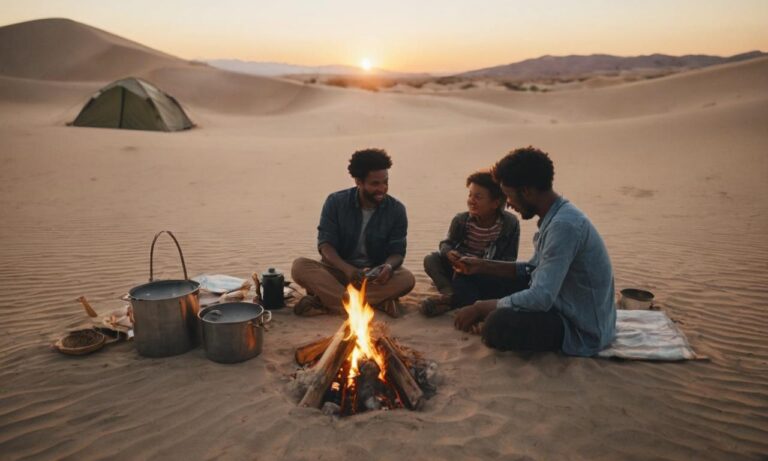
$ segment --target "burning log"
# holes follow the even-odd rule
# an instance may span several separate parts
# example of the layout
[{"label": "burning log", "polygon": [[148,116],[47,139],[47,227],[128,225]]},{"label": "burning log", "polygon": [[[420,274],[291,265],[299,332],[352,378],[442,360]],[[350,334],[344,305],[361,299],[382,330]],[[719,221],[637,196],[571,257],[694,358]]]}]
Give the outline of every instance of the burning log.
[{"label": "burning log", "polygon": [[333,337],[326,337],[297,347],[295,354],[295,359],[298,364],[302,366],[315,362],[324,352],[330,343]]},{"label": "burning log", "polygon": [[383,386],[380,385],[381,381],[377,378],[381,370],[376,362],[372,360],[365,360],[359,366],[360,374],[356,377],[357,401],[357,411],[360,412],[370,410],[377,410],[381,408],[381,404],[375,397],[383,392]]},{"label": "burning log", "polygon": [[356,336],[350,331],[349,324],[346,320],[332,338],[322,356],[313,368],[314,375],[307,390],[299,404],[301,406],[318,408],[321,406],[323,397],[329,387],[338,373],[343,363],[348,359],[354,348],[356,343]]},{"label": "burning log", "polygon": [[379,347],[387,354],[387,369],[386,373],[387,379],[394,384],[403,402],[409,409],[416,410],[420,408],[424,400],[424,396],[423,392],[407,368],[398,355],[397,350],[388,337],[381,337],[378,342]]}]

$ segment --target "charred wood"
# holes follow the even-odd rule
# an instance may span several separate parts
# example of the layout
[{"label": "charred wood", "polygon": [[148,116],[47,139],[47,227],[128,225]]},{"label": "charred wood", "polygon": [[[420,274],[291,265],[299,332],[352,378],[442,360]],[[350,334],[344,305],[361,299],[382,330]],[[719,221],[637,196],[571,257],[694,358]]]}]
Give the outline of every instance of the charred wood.
[{"label": "charred wood", "polygon": [[353,333],[349,331],[349,322],[345,322],[334,335],[328,346],[321,357],[312,369],[314,374],[311,382],[304,396],[299,404],[301,406],[319,408],[321,406],[323,397],[329,387],[336,377],[342,365],[349,357],[355,346],[356,337]]},{"label": "charred wood", "polygon": [[378,342],[380,349],[387,355],[387,364],[386,379],[395,385],[397,391],[406,407],[413,410],[420,409],[424,399],[424,394],[416,381],[398,355],[397,350],[388,337],[381,337]]}]

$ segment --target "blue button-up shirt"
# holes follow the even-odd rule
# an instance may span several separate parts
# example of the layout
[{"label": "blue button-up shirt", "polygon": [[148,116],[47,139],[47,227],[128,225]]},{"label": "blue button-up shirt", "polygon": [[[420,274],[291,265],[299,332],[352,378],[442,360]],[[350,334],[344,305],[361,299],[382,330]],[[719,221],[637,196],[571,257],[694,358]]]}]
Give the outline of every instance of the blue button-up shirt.
[{"label": "blue button-up shirt", "polygon": [[564,328],[563,353],[581,356],[593,355],[610,344],[615,336],[616,313],[614,303],[614,283],[611,263],[603,240],[588,218],[567,200],[559,197],[539,223],[539,230],[534,236],[534,255],[528,263],[517,263],[516,270],[518,277],[530,277],[530,288],[498,300],[497,308],[509,308],[521,311],[548,311],[553,308],[563,320]]}]

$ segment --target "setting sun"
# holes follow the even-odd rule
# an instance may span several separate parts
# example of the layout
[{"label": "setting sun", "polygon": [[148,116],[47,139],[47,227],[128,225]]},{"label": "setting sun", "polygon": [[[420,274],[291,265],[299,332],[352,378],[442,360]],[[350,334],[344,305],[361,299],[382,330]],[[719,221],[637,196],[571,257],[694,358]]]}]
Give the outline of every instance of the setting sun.
[{"label": "setting sun", "polygon": [[372,68],[372,63],[370,58],[363,58],[360,63],[360,67],[364,70],[369,72]]}]

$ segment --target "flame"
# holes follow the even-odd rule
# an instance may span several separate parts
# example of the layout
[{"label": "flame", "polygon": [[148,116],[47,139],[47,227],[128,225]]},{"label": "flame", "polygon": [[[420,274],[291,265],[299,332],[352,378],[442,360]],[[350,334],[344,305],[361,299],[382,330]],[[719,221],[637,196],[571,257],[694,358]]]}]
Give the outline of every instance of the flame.
[{"label": "flame", "polygon": [[344,307],[348,314],[348,318],[350,327],[350,335],[354,334],[356,337],[356,345],[351,356],[351,365],[348,377],[350,380],[359,374],[358,364],[359,360],[364,359],[374,360],[378,365],[380,369],[379,378],[383,380],[385,373],[385,362],[384,358],[378,351],[374,345],[370,333],[370,323],[374,317],[374,310],[365,299],[366,281],[364,281],[360,290],[358,290],[350,283],[347,288],[348,300],[343,302]]}]

